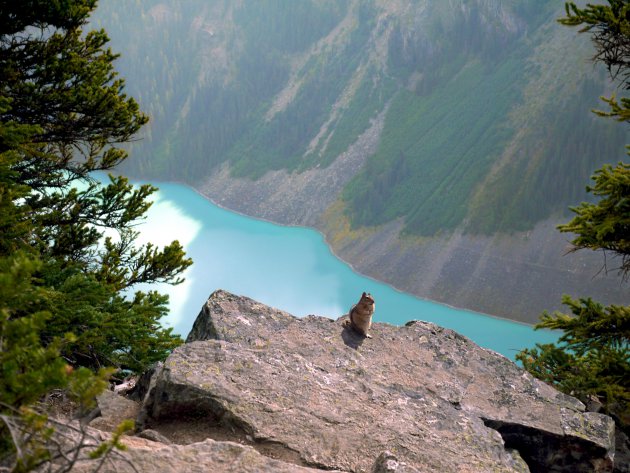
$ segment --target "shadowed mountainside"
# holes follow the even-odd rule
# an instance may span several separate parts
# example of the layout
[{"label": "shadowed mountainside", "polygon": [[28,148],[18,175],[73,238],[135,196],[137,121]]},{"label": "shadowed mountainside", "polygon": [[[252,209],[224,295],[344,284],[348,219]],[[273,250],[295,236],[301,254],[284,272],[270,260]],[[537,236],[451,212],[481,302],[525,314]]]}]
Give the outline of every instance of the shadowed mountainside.
[{"label": "shadowed mountainside", "polygon": [[119,67],[130,91],[153,118],[145,138],[135,145],[127,172],[138,177],[176,180],[189,183],[226,207],[282,223],[312,225],[323,231],[334,250],[358,270],[423,297],[518,320],[534,321],[541,310],[558,308],[562,291],[620,303],[621,288],[603,276],[592,281],[602,262],[589,257],[563,258],[565,238],[554,235],[553,224],[565,218],[567,206],[583,200],[589,175],[604,162],[616,162],[622,155],[627,133],[614,123],[594,119],[588,110],[598,106],[597,97],[611,92],[604,71],[587,66],[591,50],[588,39],[555,24],[560,12],[558,2],[477,0],[442,3],[419,0],[374,1],[230,2],[224,0],[179,2],[122,0],[115,5],[101,4],[95,23],[107,28],[121,57]]}]

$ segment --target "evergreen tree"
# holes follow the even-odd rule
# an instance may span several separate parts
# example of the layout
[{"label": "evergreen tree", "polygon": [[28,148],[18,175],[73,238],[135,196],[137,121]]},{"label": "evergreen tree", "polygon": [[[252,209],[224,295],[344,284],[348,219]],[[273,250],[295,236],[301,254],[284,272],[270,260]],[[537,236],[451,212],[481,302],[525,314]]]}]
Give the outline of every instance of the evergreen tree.
[{"label": "evergreen tree", "polygon": [[[584,8],[578,8],[573,1],[565,3],[567,16],[559,20],[560,23],[569,26],[578,26],[583,25],[579,32],[589,32],[596,49],[594,61],[605,64],[612,78],[618,80],[621,86],[626,90],[630,88],[630,41],[630,3],[626,0],[608,0],[608,5],[593,5],[589,4]],[[614,96],[602,99],[610,105],[610,110],[606,112],[595,112],[604,116],[611,116],[620,121],[630,121],[630,98],[624,97],[619,100]]]},{"label": "evergreen tree", "polygon": [[[106,47],[108,40],[105,31],[83,31],[97,0],[0,0],[0,467],[9,466],[15,471],[27,471],[52,458],[47,442],[53,433],[38,403],[52,388],[63,388],[75,394],[81,403],[88,402],[114,372],[140,372],[152,363],[163,358],[182,340],[158,323],[167,312],[167,297],[156,292],[132,291],[138,283],[166,282],[176,284],[182,281],[181,274],[190,264],[177,240],[164,248],[137,244],[135,227],[150,206],[148,198],[156,189],[148,185],[133,187],[126,178],[110,176],[107,184],[101,184],[91,173],[111,169],[128,157],[122,147],[147,120],[135,101],[124,94],[124,84],[112,66],[117,56]],[[103,454],[116,443],[116,439],[99,451]]]},{"label": "evergreen tree", "polygon": [[[574,300],[565,295],[563,302],[571,310],[571,316],[558,312],[552,314],[544,313],[537,327],[563,331],[557,344],[537,345],[537,348],[523,350],[516,356],[532,374],[579,398],[587,403],[596,399],[602,403],[605,411],[611,414],[623,430],[630,431],[630,307],[612,305],[606,307],[587,298]],[[630,165],[622,162],[614,166],[606,165],[593,175],[594,185],[587,187],[588,191],[598,198],[595,202],[583,203],[571,209],[576,214],[571,221],[558,227],[560,231],[573,233],[573,250],[588,249],[604,252],[604,270],[612,269],[608,260],[619,261],[614,267],[626,280],[630,270]],[[607,5],[589,5],[579,9],[572,1],[566,4],[567,16],[559,21],[568,26],[584,25],[580,31],[591,33],[597,52],[593,60],[606,64],[613,78],[626,90],[630,86],[630,1],[609,0]],[[596,113],[602,116],[609,116],[621,121],[630,122],[630,99],[611,97],[602,99],[610,106],[608,111]]]},{"label": "evergreen tree", "polygon": [[584,202],[571,209],[576,215],[569,223],[559,226],[560,231],[573,233],[577,235],[572,241],[574,251],[581,249],[601,250],[611,255],[613,262],[605,262],[606,271],[611,263],[615,265],[611,269],[618,270],[623,278],[627,279],[630,269],[630,164],[620,163],[614,167],[606,165],[596,172],[593,178],[595,185],[587,187],[587,191],[600,198],[596,203]]}]

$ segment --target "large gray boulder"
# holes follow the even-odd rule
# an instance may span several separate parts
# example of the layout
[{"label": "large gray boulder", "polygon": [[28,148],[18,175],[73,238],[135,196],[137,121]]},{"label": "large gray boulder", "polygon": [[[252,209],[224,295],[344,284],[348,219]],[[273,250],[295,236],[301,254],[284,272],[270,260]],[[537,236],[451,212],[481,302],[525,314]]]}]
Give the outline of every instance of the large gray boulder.
[{"label": "large gray boulder", "polygon": [[[87,433],[89,437],[88,446],[78,455],[70,472],[75,473],[93,473],[97,470],[101,473],[260,473],[313,473],[318,470],[286,462],[263,455],[250,446],[228,441],[215,441],[211,439],[186,445],[168,445],[137,437],[124,437],[121,442],[127,447],[123,451],[115,449],[104,458],[92,459],[89,454],[100,442],[109,438],[107,435],[93,429],[88,429]],[[62,471],[62,465],[67,467],[67,462],[63,463],[57,460],[40,471]],[[69,449],[65,458],[73,458],[73,452]]]},{"label": "large gray boulder", "polygon": [[186,343],[174,351],[154,377],[154,386],[144,402],[142,416],[145,427],[155,429],[178,443],[191,443],[210,438],[247,444],[266,455],[301,466],[348,471],[495,472],[613,472],[614,442],[614,422],[605,415],[585,411],[584,404],[537,380],[500,354],[484,349],[455,332],[424,322],[411,322],[401,328],[376,322],[371,331],[373,339],[364,339],[337,321],[317,316],[298,318],[243,297],[219,291],[212,294],[198,317]]}]

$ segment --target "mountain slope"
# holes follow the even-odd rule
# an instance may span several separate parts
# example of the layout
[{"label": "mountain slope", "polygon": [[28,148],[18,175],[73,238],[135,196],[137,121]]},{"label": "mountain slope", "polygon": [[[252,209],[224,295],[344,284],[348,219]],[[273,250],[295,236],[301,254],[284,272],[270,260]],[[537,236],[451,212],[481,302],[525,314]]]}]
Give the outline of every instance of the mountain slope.
[{"label": "mountain slope", "polygon": [[[459,276],[493,284],[476,265],[454,276],[437,262],[430,280],[438,284],[429,291],[422,288],[412,267],[396,268],[392,258],[383,260],[366,241],[388,241],[379,253],[391,256],[399,247],[414,248],[417,255],[432,245],[471,249],[464,241],[489,241],[542,228],[551,229],[550,220],[565,215],[567,206],[584,199],[589,175],[603,163],[620,160],[628,137],[623,127],[593,117],[589,110],[598,106],[596,97],[611,92],[604,73],[587,65],[591,51],[588,39],[554,23],[560,12],[558,2],[527,0],[457,0],[433,3],[426,0],[318,1],[263,0],[255,2],[216,0],[121,1],[101,4],[96,21],[112,35],[114,49],[123,53],[119,66],[130,90],[153,119],[145,139],[135,145],[127,172],[139,177],[177,180],[190,183],[231,208],[286,223],[310,224],[324,230],[336,250],[360,269],[418,294],[497,314],[507,313],[511,299],[528,299],[508,288],[500,303],[491,287],[479,305],[480,296],[453,296]],[[589,263],[558,263],[554,261],[544,278],[557,278],[557,272]],[[584,288],[584,268],[577,279],[568,278],[566,289]],[[556,290],[542,297],[541,305],[560,298]],[[503,250],[519,253],[519,236]],[[427,257],[408,260],[428,264]]]},{"label": "mountain slope", "polygon": [[343,191],[347,212],[354,226],[382,224],[403,217],[407,233],[426,235],[453,229],[467,220],[467,230],[478,234],[527,229],[582,197],[584,184],[591,172],[603,162],[616,160],[626,137],[622,129],[588,115],[607,86],[603,75],[583,64],[588,42],[555,25],[552,2],[461,1],[435,4],[422,1],[373,2],[309,1],[295,2],[269,1],[250,3],[217,1],[124,2],[125,7],[103,5],[100,17],[124,55],[121,66],[130,88],[153,117],[153,124],[131,171],[145,176],[192,181],[213,171],[221,163],[229,161],[233,176],[258,178],[271,170],[301,171],[330,164],[368,128],[370,121],[390,103],[381,145],[362,171]]}]

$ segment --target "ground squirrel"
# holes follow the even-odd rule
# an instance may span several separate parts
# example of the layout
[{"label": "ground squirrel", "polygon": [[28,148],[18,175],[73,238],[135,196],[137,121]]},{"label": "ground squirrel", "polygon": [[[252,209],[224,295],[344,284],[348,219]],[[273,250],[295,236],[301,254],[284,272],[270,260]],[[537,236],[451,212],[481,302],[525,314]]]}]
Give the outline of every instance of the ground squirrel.
[{"label": "ground squirrel", "polygon": [[363,293],[358,303],[351,308],[349,312],[349,320],[345,321],[344,326],[347,327],[348,325],[358,333],[367,338],[372,338],[368,332],[371,326],[372,316],[375,309],[375,301],[371,294],[364,292]]}]

